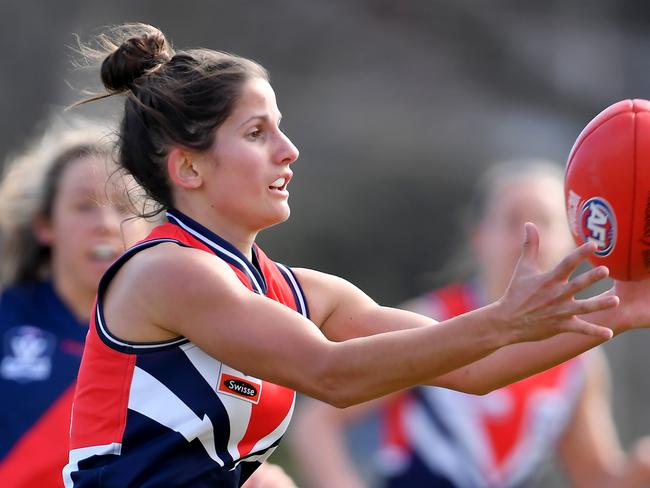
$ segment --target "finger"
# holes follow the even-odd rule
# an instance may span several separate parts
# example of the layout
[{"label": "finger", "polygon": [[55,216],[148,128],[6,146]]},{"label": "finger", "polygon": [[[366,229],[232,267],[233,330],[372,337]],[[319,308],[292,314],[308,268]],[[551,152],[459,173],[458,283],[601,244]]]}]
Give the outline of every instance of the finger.
[{"label": "finger", "polygon": [[563,328],[561,329],[567,332],[577,333],[605,340],[610,340],[613,336],[613,331],[606,327],[595,324],[582,320],[576,318],[575,320],[567,321]]},{"label": "finger", "polygon": [[589,242],[583,244],[569,254],[554,268],[550,271],[550,275],[555,279],[564,280],[568,279],[581,263],[591,255],[595,251],[596,247],[593,242]]},{"label": "finger", "polygon": [[564,300],[573,296],[589,287],[608,276],[609,272],[608,268],[605,266],[599,266],[577,276],[567,283],[563,292],[558,298],[558,301]]},{"label": "finger", "polygon": [[524,226],[524,239],[522,247],[522,258],[527,259],[535,263],[538,261],[539,249],[539,233],[535,225],[530,222],[526,222]]},{"label": "finger", "polygon": [[582,300],[574,300],[569,306],[566,311],[567,314],[574,315],[583,315],[617,307],[620,301],[618,297],[614,295],[601,296],[603,295]]}]

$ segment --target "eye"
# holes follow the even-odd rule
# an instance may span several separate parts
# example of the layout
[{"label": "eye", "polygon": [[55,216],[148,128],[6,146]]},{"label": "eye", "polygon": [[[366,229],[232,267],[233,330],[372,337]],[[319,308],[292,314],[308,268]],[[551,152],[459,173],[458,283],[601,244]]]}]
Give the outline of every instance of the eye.
[{"label": "eye", "polygon": [[92,212],[98,208],[97,202],[90,199],[83,199],[74,202],[73,207],[76,211],[83,213],[87,213]]},{"label": "eye", "polygon": [[113,201],[112,204],[114,210],[121,214],[131,214],[133,211],[131,206],[129,202],[119,201]]},{"label": "eye", "polygon": [[252,140],[255,140],[261,137],[263,133],[261,129],[262,128],[256,127],[255,128],[248,132],[247,137]]}]

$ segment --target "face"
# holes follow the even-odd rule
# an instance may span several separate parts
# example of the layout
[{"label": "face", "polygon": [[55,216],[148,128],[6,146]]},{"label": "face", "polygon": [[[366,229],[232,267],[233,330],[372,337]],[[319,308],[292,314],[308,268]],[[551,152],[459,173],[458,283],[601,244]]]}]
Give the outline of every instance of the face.
[{"label": "face", "polygon": [[573,241],[569,232],[564,206],[563,185],[559,179],[542,173],[521,176],[503,184],[488,202],[483,219],[477,227],[474,238],[474,246],[483,278],[487,281],[493,292],[500,296],[505,290],[520,254],[523,240],[523,229],[525,222],[533,222],[538,228],[540,235],[540,251],[539,262],[541,269],[546,270],[559,262],[573,247]]},{"label": "face", "polygon": [[246,82],[242,88],[241,95],[232,113],[217,130],[215,143],[211,149],[202,154],[199,162],[204,172],[203,189],[211,207],[220,217],[229,221],[231,225],[241,226],[254,232],[284,221],[289,217],[288,192],[287,187],[292,176],[290,166],[298,157],[299,152],[279,127],[281,116],[277,106],[274,92],[267,81],[256,78]]},{"label": "face", "polygon": [[36,232],[40,241],[52,247],[52,267],[56,282],[63,282],[81,292],[95,292],[100,278],[112,262],[129,246],[145,236],[150,225],[142,219],[123,222],[132,216],[123,178],[109,175],[115,168],[104,159],[93,157],[84,157],[68,163],[62,172],[52,207],[51,220],[37,224]]}]

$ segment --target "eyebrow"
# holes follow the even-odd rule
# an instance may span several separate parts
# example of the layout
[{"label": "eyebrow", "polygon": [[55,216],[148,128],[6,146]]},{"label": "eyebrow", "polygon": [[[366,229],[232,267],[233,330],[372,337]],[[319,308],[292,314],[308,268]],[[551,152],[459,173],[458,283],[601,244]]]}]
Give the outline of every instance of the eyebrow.
[{"label": "eyebrow", "polygon": [[[246,120],[242,123],[240,125],[238,128],[240,128],[247,124],[253,120],[258,119],[268,122],[270,120],[268,116],[264,114],[265,115],[256,115],[252,116]],[[278,122],[280,122],[282,118],[282,114],[278,112]]]},{"label": "eyebrow", "polygon": [[95,188],[91,186],[83,186],[79,185],[81,186],[75,186],[71,188],[69,188],[69,194],[76,196],[85,196],[96,193]]}]

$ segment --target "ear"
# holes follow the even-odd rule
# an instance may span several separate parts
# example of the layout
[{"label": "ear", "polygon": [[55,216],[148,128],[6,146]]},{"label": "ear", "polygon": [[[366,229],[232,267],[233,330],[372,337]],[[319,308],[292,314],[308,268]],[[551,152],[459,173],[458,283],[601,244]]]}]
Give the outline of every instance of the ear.
[{"label": "ear", "polygon": [[43,216],[38,216],[32,225],[32,231],[37,240],[41,245],[48,246],[52,246],[55,240],[52,223],[51,224],[50,220]]},{"label": "ear", "polygon": [[193,160],[193,155],[187,151],[181,148],[175,147],[170,152],[167,159],[167,166],[169,177],[174,184],[187,189],[195,189],[201,187],[203,183],[201,172]]}]

